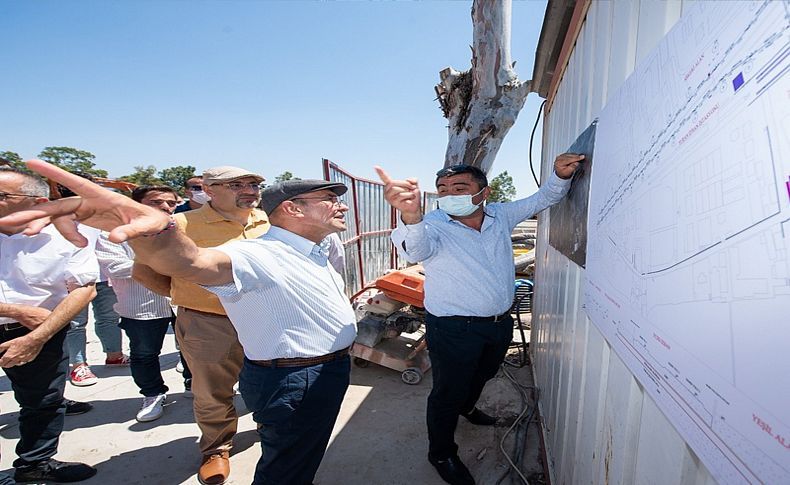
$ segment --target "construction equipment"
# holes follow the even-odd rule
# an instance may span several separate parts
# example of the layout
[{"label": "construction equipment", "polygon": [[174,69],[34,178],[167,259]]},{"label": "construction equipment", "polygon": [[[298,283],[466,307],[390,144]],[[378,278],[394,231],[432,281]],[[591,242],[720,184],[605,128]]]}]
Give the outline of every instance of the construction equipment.
[{"label": "construction equipment", "polygon": [[430,366],[425,339],[424,324],[425,315],[423,300],[424,271],[419,264],[402,270],[394,270],[377,279],[373,287],[364,290],[352,300],[358,322],[358,334],[350,353],[354,358],[355,366],[366,367],[371,362],[401,372],[401,377],[404,383],[414,385],[419,383]]}]

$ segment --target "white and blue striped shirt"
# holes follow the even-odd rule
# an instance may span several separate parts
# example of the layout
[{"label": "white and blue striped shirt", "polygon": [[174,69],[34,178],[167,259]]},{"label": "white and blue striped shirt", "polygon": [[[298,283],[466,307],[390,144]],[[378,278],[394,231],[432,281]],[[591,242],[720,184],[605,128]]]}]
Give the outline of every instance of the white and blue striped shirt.
[{"label": "white and blue striped shirt", "polygon": [[128,243],[117,244],[108,240],[108,233],[102,232],[96,243],[96,255],[100,264],[106,268],[110,283],[116,295],[117,299],[114,309],[121,317],[139,320],[150,320],[161,318],[172,317],[173,313],[169,298],[157,294],[132,279],[132,269],[134,261],[134,252]]},{"label": "white and blue striped shirt", "polygon": [[246,356],[250,360],[321,356],[349,347],[354,341],[356,334],[355,314],[344,292],[343,279],[327,261],[326,244],[318,245],[296,234],[273,225],[266,234],[255,239],[232,241],[215,248],[231,257],[234,281],[225,285],[205,287],[217,294],[237,332]]},{"label": "white and blue striped shirt", "polygon": [[486,216],[479,232],[453,219],[440,209],[432,211],[418,224],[406,225],[400,220],[391,237],[400,255],[412,262],[422,262],[425,270],[425,294],[424,303],[427,311],[437,316],[452,316],[456,315],[485,317],[499,315],[507,311],[512,304],[515,291],[514,281],[515,269],[510,234],[518,223],[560,201],[570,187],[570,180],[562,180],[553,172],[538,192],[526,198],[506,203],[493,203],[485,207]]}]

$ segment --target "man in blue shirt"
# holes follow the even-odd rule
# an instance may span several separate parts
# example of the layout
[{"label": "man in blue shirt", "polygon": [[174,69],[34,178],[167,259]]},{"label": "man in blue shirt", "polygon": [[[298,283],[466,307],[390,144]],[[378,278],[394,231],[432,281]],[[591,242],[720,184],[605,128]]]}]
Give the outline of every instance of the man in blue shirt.
[{"label": "man in blue shirt", "polygon": [[491,190],[484,172],[470,165],[456,165],[437,172],[438,209],[422,216],[421,197],[416,179],[393,180],[379,167],[375,167],[385,185],[385,197],[392,206],[400,211],[401,218],[392,234],[392,239],[400,254],[410,262],[422,262],[425,272],[426,335],[433,372],[433,389],[428,399],[427,416],[429,443],[429,460],[447,483],[462,485],[474,484],[474,478],[458,457],[454,434],[459,414],[476,425],[493,425],[496,420],[475,407],[486,382],[495,376],[512,339],[513,322],[510,311],[514,295],[514,265],[510,234],[517,224],[560,201],[569,188],[571,177],[584,155],[562,154],[555,160],[554,171],[538,192],[529,197],[512,202],[484,204]]}]

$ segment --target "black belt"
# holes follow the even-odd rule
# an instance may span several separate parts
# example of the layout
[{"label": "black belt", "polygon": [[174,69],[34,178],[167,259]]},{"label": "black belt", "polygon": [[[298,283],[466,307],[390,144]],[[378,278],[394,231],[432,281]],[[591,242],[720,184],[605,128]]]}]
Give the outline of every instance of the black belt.
[{"label": "black belt", "polygon": [[315,365],[331,362],[342,358],[348,355],[350,347],[328,354],[322,356],[314,357],[286,358],[267,360],[248,360],[253,364],[258,366],[275,368],[280,367],[299,367]]},{"label": "black belt", "polygon": [[18,322],[9,322],[11,323],[0,324],[0,329],[3,330],[7,331],[14,330],[27,327]]},{"label": "black belt", "polygon": [[459,315],[445,316],[433,316],[436,318],[441,318],[461,320],[466,321],[470,323],[495,323],[500,322],[507,318],[511,315],[509,310],[503,314],[492,316],[463,316]]}]

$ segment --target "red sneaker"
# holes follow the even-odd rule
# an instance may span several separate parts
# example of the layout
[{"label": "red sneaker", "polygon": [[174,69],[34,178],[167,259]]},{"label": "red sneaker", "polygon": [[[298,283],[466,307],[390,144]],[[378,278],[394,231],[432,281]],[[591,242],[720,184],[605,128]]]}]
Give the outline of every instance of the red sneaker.
[{"label": "red sneaker", "polygon": [[107,358],[105,361],[105,366],[115,367],[122,366],[130,366],[130,360],[129,356],[124,354],[120,357],[114,358]]},{"label": "red sneaker", "polygon": [[80,387],[90,386],[97,383],[98,379],[87,364],[80,364],[73,368],[70,374],[70,380],[73,385]]}]

